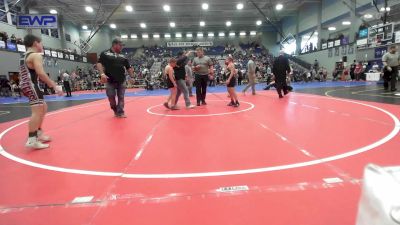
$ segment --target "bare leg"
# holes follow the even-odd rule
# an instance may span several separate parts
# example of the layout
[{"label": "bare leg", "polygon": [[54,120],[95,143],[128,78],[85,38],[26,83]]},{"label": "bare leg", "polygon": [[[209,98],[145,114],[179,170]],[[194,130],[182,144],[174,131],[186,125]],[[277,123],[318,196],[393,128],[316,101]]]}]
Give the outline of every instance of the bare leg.
[{"label": "bare leg", "polygon": [[37,131],[41,125],[42,121],[43,123],[44,111],[44,105],[32,105],[31,108],[32,114],[29,123],[29,132],[32,133]]},{"label": "bare leg", "polygon": [[44,137],[40,132],[40,136],[39,133],[39,129],[44,118],[45,112],[45,108],[44,104],[39,104],[41,105],[35,105],[31,106],[32,114],[28,125],[29,127],[29,137],[27,143],[26,142],[26,147],[34,148],[35,149],[41,149],[49,147],[49,145],[45,144],[44,144],[39,140],[43,137],[48,140],[44,140],[49,142],[50,138],[48,137]]},{"label": "bare leg", "polygon": [[171,88],[171,94],[170,98],[171,96],[170,102],[171,100],[171,108],[176,107],[176,100],[177,88]]},{"label": "bare leg", "polygon": [[233,96],[232,98],[236,103],[238,100],[237,95],[235,89],[236,88],[231,88],[231,96]]},{"label": "bare leg", "polygon": [[46,114],[48,110],[48,107],[46,102],[44,102],[43,105],[43,109],[40,122],[39,124],[39,128],[42,128],[42,125]]}]

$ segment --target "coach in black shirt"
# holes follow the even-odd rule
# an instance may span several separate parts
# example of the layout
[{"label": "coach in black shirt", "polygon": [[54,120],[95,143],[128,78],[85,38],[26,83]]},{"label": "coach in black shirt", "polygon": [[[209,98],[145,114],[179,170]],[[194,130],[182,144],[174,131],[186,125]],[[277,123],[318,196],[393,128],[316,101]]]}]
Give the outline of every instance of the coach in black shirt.
[{"label": "coach in black shirt", "polygon": [[186,108],[190,109],[195,107],[192,105],[189,97],[189,93],[188,89],[186,85],[186,72],[185,67],[188,61],[188,57],[191,53],[191,51],[189,51],[185,53],[184,52],[180,52],[179,51],[177,60],[176,67],[174,67],[174,73],[178,88],[177,93],[175,105],[176,105],[178,101],[181,94],[183,93],[186,107]]},{"label": "coach in black shirt", "polygon": [[[106,93],[108,97],[110,104],[111,108],[114,112],[115,116],[119,118],[125,118],[126,116],[124,112],[124,105],[125,83],[125,71],[127,70],[132,78],[133,76],[133,70],[126,57],[120,53],[123,48],[122,41],[118,39],[114,39],[112,43],[112,47],[107,50],[102,52],[99,59],[97,64],[97,68],[101,77],[101,81],[106,84]],[[116,103],[116,94],[118,99],[118,103]]]},{"label": "coach in black shirt", "polygon": [[275,59],[273,66],[273,73],[275,77],[276,90],[277,90],[279,97],[279,98],[283,98],[282,91],[283,90],[284,95],[288,94],[288,87],[286,81],[287,76],[291,71],[291,70],[288,59],[285,57],[285,53],[282,51],[280,51],[280,55]]}]

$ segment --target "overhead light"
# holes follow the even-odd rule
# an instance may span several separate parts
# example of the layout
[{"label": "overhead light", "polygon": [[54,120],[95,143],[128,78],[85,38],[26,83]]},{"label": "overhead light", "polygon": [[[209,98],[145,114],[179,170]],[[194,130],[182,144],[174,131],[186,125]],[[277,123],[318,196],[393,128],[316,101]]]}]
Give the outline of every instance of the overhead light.
[{"label": "overhead light", "polygon": [[140,27],[142,28],[146,28],[146,24],[144,23],[140,23]]},{"label": "overhead light", "polygon": [[392,9],[389,7],[387,7],[386,10],[388,12]]},{"label": "overhead light", "polygon": [[221,32],[220,32],[218,36],[220,37],[224,37],[225,35],[225,33]]},{"label": "overhead light", "polygon": [[336,27],[329,27],[328,30],[331,31],[335,31],[336,29]]},{"label": "overhead light", "polygon": [[384,12],[385,10],[384,6],[383,8],[382,6],[380,9],[381,12]]},{"label": "overhead light", "polygon": [[238,3],[236,7],[238,10],[239,10],[243,9],[244,5],[242,3]]},{"label": "overhead light", "polygon": [[240,34],[238,35],[242,36],[246,36],[246,32],[240,32]]},{"label": "overhead light", "polygon": [[116,24],[110,24],[110,28],[115,29],[116,29]]},{"label": "overhead light", "polygon": [[210,32],[208,33],[208,37],[214,37],[214,33]]},{"label": "overhead light", "polygon": [[309,39],[311,37],[309,35],[305,35],[301,37],[304,39]]},{"label": "overhead light", "polygon": [[236,35],[235,32],[231,32],[230,31],[229,36],[235,36]]},{"label": "overhead light", "polygon": [[164,11],[169,12],[170,10],[170,6],[168,5],[164,5],[163,8]]},{"label": "overhead light", "polygon": [[262,22],[263,21],[260,20],[256,21],[256,25],[260,26],[261,24],[262,26]]},{"label": "overhead light", "polygon": [[133,7],[130,5],[126,5],[125,8],[126,11],[131,12],[133,11]]},{"label": "overhead light", "polygon": [[82,29],[87,30],[88,28],[88,26],[86,25],[84,25],[83,24]]},{"label": "overhead light", "polygon": [[142,34],[142,38],[147,39],[149,38],[149,35],[147,34]]},{"label": "overhead light", "polygon": [[373,18],[373,15],[369,14],[366,14],[365,13],[364,18],[369,19]]},{"label": "overhead light", "polygon": [[176,26],[175,22],[171,22],[169,23],[170,27],[174,28]]},{"label": "overhead light", "polygon": [[314,35],[318,35],[318,32],[314,32]]},{"label": "overhead light", "polygon": [[344,21],[343,20],[342,25],[351,25],[351,22],[349,21]]},{"label": "overhead light", "polygon": [[177,38],[182,38],[182,34],[180,33],[176,33],[175,36]]},{"label": "overhead light", "polygon": [[277,9],[275,10],[282,10],[283,9],[283,5],[279,3],[280,4],[277,4],[275,8]]},{"label": "overhead light", "polygon": [[153,38],[160,38],[160,35],[158,34],[153,34]]},{"label": "overhead light", "polygon": [[193,37],[192,33],[187,33],[186,36],[188,38],[192,38]]},{"label": "overhead light", "polygon": [[197,37],[203,37],[204,36],[203,33],[199,32],[198,34],[197,32]]},{"label": "overhead light", "polygon": [[227,21],[226,23],[226,27],[227,25],[228,27],[231,26],[232,22],[231,24],[231,21]]},{"label": "overhead light", "polygon": [[167,33],[167,34],[164,35],[165,38],[171,38],[171,35]]},{"label": "overhead light", "polygon": [[205,22],[204,21],[200,21],[200,26],[203,27],[205,26]]},{"label": "overhead light", "polygon": [[85,9],[87,12],[92,13],[94,11],[92,7],[90,6],[86,6]]},{"label": "overhead light", "polygon": [[52,8],[49,12],[51,13],[49,14],[57,14],[58,13],[57,10],[53,9]]},{"label": "overhead light", "polygon": [[209,6],[207,3],[203,3],[202,6],[203,11],[204,10],[208,10]]},{"label": "overhead light", "polygon": [[252,36],[254,36],[258,33],[255,31],[251,31],[250,34]]},{"label": "overhead light", "polygon": [[138,35],[137,37],[137,34],[132,34],[131,33],[130,38],[135,39],[137,39]]},{"label": "overhead light", "polygon": [[124,34],[122,35],[121,36],[122,39],[127,39],[128,37],[128,35]]}]

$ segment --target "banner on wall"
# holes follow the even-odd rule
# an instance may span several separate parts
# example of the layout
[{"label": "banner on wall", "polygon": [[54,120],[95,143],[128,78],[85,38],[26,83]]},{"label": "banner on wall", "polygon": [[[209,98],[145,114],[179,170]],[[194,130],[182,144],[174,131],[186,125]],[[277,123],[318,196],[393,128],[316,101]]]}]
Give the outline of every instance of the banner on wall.
[{"label": "banner on wall", "polygon": [[177,47],[191,47],[195,46],[208,47],[213,46],[213,42],[167,42],[167,47],[172,47],[170,48]]},{"label": "banner on wall", "polygon": [[51,51],[51,56],[57,58],[58,55],[56,51]]},{"label": "banner on wall", "polygon": [[354,45],[349,45],[348,48],[348,54],[353,54],[354,52]]},{"label": "banner on wall", "polygon": [[349,37],[345,37],[341,39],[341,45],[345,45],[349,44]]},{"label": "banner on wall", "polygon": [[58,19],[57,15],[49,14],[31,14],[27,15],[17,15],[17,29],[40,29],[40,28],[57,29],[58,27]]},{"label": "banner on wall", "polygon": [[334,42],[332,41],[333,42],[328,42],[328,48],[332,48],[334,46]]},{"label": "banner on wall", "polygon": [[44,53],[46,56],[51,56],[51,51],[47,49],[46,50],[45,48]]},{"label": "banner on wall", "polygon": [[339,48],[337,46],[335,49],[335,56],[339,56]]},{"label": "banner on wall", "polygon": [[368,43],[368,39],[359,39],[361,40],[357,40],[356,44],[358,45],[356,46],[361,46],[369,44]]},{"label": "banner on wall", "polygon": [[342,51],[341,53],[344,57],[347,53],[347,46],[342,46]]},{"label": "banner on wall", "polygon": [[7,49],[11,51],[17,51],[17,47],[16,44],[9,41],[7,43]]},{"label": "banner on wall", "polygon": [[25,45],[23,45],[17,44],[17,48],[19,52],[26,52],[26,48]]},{"label": "banner on wall", "polygon": [[322,49],[327,49],[328,45],[327,43],[323,43],[322,45]]},{"label": "banner on wall", "polygon": [[396,31],[395,34],[395,43],[400,43],[400,31]]},{"label": "banner on wall", "polygon": [[63,58],[63,53],[62,52],[58,52],[58,58],[64,59]]},{"label": "banner on wall", "polygon": [[341,44],[341,40],[335,40],[334,45],[335,46],[340,46]]},{"label": "banner on wall", "polygon": [[387,47],[385,46],[383,47],[375,48],[375,59],[380,58],[382,58],[385,53],[386,55],[387,51]]}]

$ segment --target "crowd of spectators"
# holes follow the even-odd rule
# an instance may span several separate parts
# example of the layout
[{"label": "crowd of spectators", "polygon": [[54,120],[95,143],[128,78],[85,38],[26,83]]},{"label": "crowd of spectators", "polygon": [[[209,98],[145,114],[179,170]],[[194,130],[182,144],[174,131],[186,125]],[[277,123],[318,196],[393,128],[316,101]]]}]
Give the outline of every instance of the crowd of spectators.
[{"label": "crowd of spectators", "polygon": [[[235,60],[235,65],[238,70],[238,84],[246,83],[247,79],[247,63],[251,55],[255,56],[256,69],[259,82],[268,82],[273,79],[272,70],[272,66],[274,58],[265,47],[256,42],[241,43],[237,46],[229,44],[204,48],[207,55],[211,57],[214,65],[215,75],[210,81],[210,85],[223,85],[226,78],[224,68],[224,60],[227,55],[232,55]],[[124,53],[134,68],[135,74],[135,81],[127,75],[127,86],[132,87],[151,83],[159,83],[158,87],[163,88],[162,81],[163,69],[167,64],[169,58],[176,56],[179,51],[189,50],[189,48],[169,48],[155,45],[150,47],[134,48],[125,49]],[[95,67],[84,69],[77,67],[75,70],[69,71],[62,70],[57,79],[61,86],[66,79],[70,83],[71,91],[91,90],[96,91],[102,90],[104,87],[99,81],[99,75]],[[289,79],[294,82],[326,81],[328,76],[328,72],[326,68],[320,67],[317,59],[311,69],[308,69],[294,61],[290,61],[292,70]],[[7,96],[12,94],[16,89],[18,93],[18,83],[13,81],[9,82],[1,81],[1,94]],[[346,74],[350,74],[350,68],[341,70],[336,69],[332,72],[333,80],[345,79]],[[13,34],[9,40],[16,43],[21,43],[21,39],[17,38]],[[6,42],[8,41],[8,35],[3,32],[0,35],[0,39]],[[63,52],[71,54],[76,53],[76,50],[64,49]],[[159,68],[150,70],[156,61]],[[363,79],[362,74],[353,79]],[[51,89],[45,92],[51,95]],[[361,74],[358,70],[365,67],[361,67],[355,72]],[[42,89],[48,90],[44,84]],[[13,96],[20,96],[18,94]]]}]

